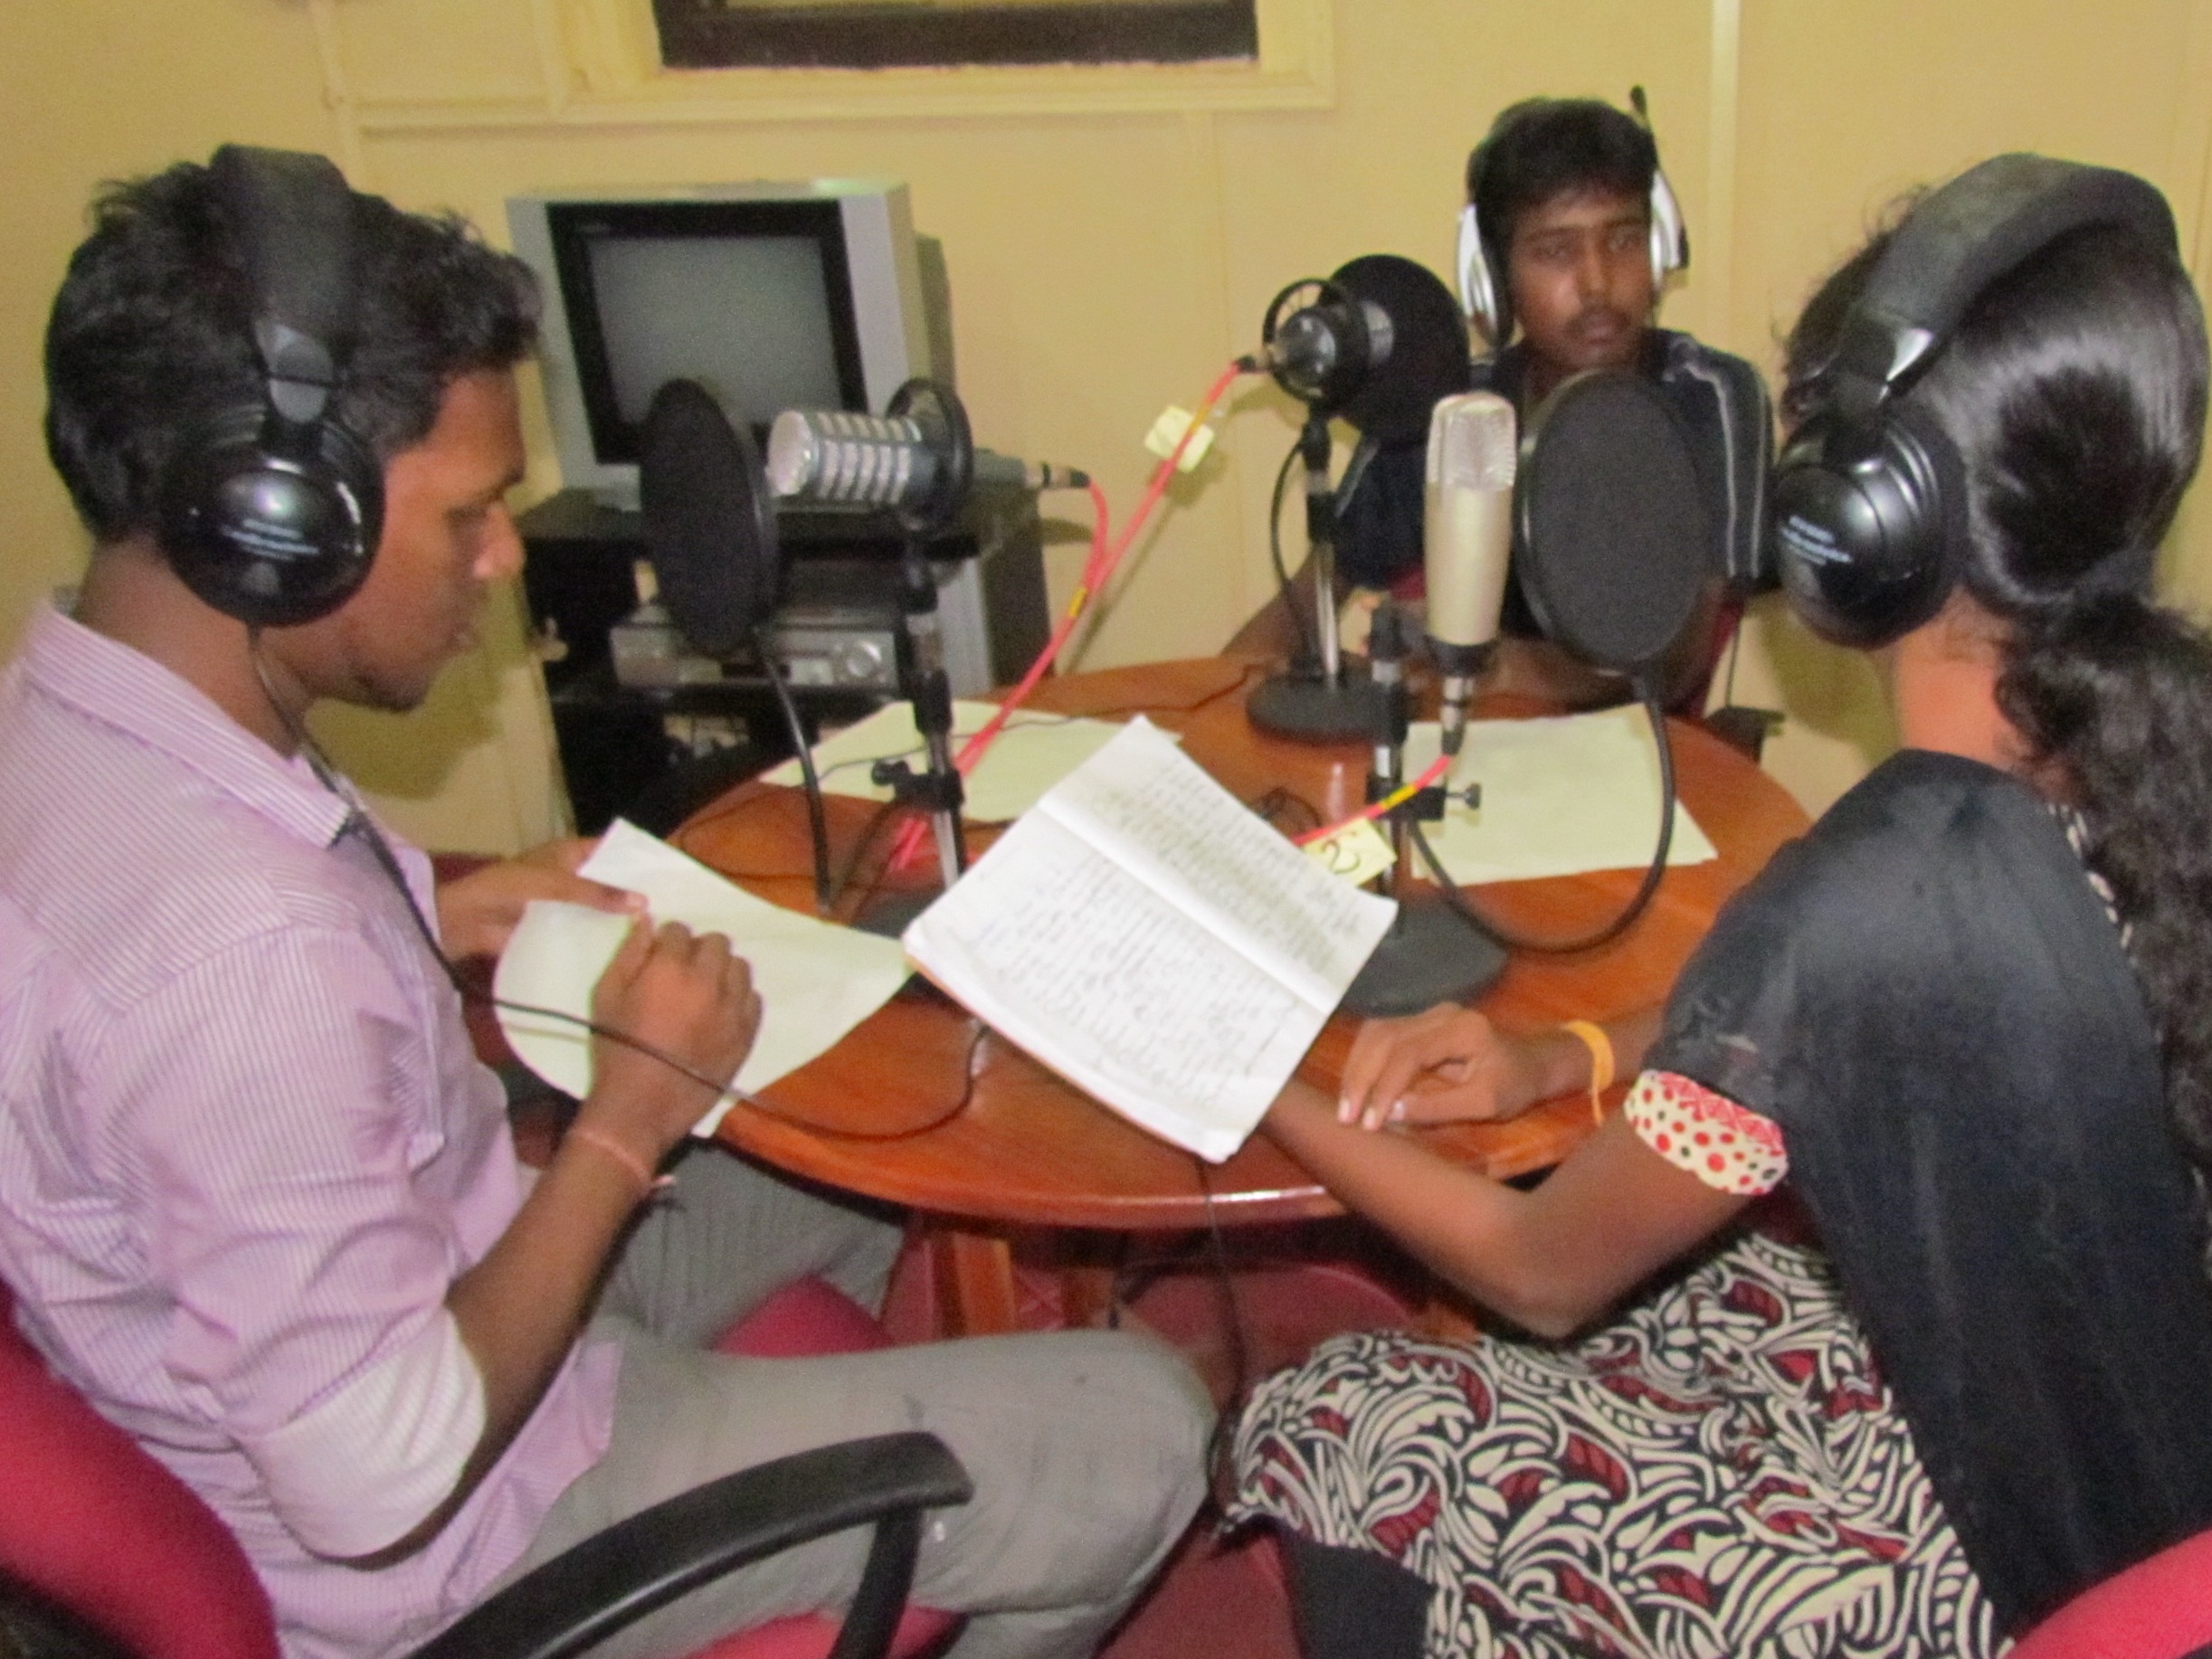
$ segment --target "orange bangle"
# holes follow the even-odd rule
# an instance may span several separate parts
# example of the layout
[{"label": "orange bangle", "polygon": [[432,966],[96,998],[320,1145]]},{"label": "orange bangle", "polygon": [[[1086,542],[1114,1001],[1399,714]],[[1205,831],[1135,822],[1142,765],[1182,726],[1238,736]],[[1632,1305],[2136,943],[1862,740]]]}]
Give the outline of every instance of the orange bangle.
[{"label": "orange bangle", "polygon": [[1590,1053],[1591,1067],[1589,1092],[1593,1122],[1602,1123],[1601,1094],[1614,1080],[1616,1064],[1614,1051],[1609,1036],[1600,1026],[1588,1020],[1576,1019],[1564,1022],[1562,1029],[1580,1040]]},{"label": "orange bangle", "polygon": [[565,1138],[596,1150],[615,1162],[632,1176],[639,1187],[639,1201],[643,1202],[656,1192],[672,1184],[672,1178],[655,1175],[636,1154],[612,1137],[588,1126],[573,1125],[567,1130]]}]

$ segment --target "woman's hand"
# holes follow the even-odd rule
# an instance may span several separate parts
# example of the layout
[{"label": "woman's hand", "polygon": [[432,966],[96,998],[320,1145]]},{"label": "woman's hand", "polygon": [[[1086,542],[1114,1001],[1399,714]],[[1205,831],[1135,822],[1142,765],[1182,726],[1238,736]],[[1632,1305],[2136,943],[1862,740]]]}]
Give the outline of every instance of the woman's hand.
[{"label": "woman's hand", "polygon": [[1366,1021],[1357,1035],[1343,1077],[1337,1120],[1374,1131],[1391,1123],[1429,1123],[1499,1119],[1514,1115],[1537,1102],[1588,1085],[1590,1053],[1579,1040],[1560,1031],[1523,1038],[1498,1031],[1482,1013],[1453,1004],[1440,1004],[1415,1016]]},{"label": "woman's hand", "polygon": [[584,837],[547,843],[515,858],[489,865],[438,887],[436,901],[441,938],[449,957],[457,961],[475,956],[496,956],[503,950],[528,903],[537,899],[558,900],[622,914],[643,915],[646,906],[642,896],[584,878],[575,873],[597,843]]}]

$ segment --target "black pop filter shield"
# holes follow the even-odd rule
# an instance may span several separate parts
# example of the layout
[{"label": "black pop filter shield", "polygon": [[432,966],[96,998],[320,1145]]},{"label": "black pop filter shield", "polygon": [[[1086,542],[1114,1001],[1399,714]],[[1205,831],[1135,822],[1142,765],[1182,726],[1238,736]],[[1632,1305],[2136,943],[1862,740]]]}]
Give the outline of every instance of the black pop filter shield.
[{"label": "black pop filter shield", "polygon": [[1382,445],[1423,442],[1434,406],[1441,398],[1469,389],[1470,362],[1466,322],[1456,298],[1438,276],[1415,261],[1396,255],[1376,254],[1354,259],[1335,271],[1330,280],[1361,301],[1378,308],[1391,319],[1391,347],[1387,359],[1372,369],[1338,412],[1349,424]]},{"label": "black pop filter shield", "polygon": [[1544,635],[1596,668],[1631,675],[1657,665],[1689,621],[1709,574],[1712,530],[1689,441],[1662,393],[1641,376],[1628,372],[1592,372],[1564,382],[1540,407],[1523,442],[1516,488],[1516,555],[1524,590]]},{"label": "black pop filter shield", "polygon": [[697,381],[676,378],[658,389],[642,425],[640,458],[641,506],[647,554],[655,574],[660,597],[678,629],[694,649],[710,657],[729,657],[749,642],[755,627],[768,618],[776,603],[780,580],[779,542],[761,458],[748,428],[729,420],[716,397]]}]

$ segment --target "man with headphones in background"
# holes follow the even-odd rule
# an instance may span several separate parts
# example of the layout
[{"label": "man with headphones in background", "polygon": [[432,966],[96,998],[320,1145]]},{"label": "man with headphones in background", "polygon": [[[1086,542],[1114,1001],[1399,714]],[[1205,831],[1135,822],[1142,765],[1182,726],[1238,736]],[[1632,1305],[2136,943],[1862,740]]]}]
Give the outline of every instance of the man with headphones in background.
[{"label": "man with headphones in background", "polygon": [[[1768,399],[1751,365],[1652,324],[1666,280],[1688,263],[1687,234],[1636,90],[1638,118],[1595,100],[1531,99],[1506,109],[1469,157],[1457,253],[1459,292],[1470,321],[1494,350],[1473,364],[1470,389],[1495,392],[1514,404],[1523,433],[1548,394],[1571,375],[1592,370],[1637,370],[1662,388],[1691,438],[1715,523],[1714,580],[1664,663],[1665,700],[1678,712],[1698,712],[1726,630],[1722,570],[1747,588],[1760,555],[1760,499],[1771,439]],[[1418,596],[1422,570],[1423,445],[1362,445],[1348,467],[1337,541],[1338,574],[1362,611],[1386,595]],[[1508,581],[1492,686],[1581,707],[1619,701],[1627,695],[1623,681],[1592,671],[1545,640],[1514,573]],[[1296,638],[1291,611],[1278,596],[1237,635],[1230,649],[1286,651]]]},{"label": "man with headphones in background", "polygon": [[[686,1134],[751,1047],[760,1004],[726,939],[639,920],[594,993],[593,1089],[546,1168],[518,1167],[496,1080],[473,1059],[443,954],[496,952],[531,896],[630,904],[574,876],[574,845],[431,895],[427,860],[388,840],[305,732],[317,700],[405,711],[468,643],[487,585],[516,574],[523,551],[504,500],[524,469],[513,368],[534,342],[536,301],[527,270],[465,229],[353,193],[323,157],[233,147],[106,194],[55,301],[46,342],[49,450],[96,543],[74,615],[39,614],[0,694],[0,1266],[24,1332],[61,1375],[200,1494],[235,1533],[268,1590],[288,1655],[345,1659],[408,1650],[508,1580],[609,1522],[732,1469],[854,1436],[926,1427],[965,1464],[977,1496],[926,1526],[915,1597],[971,1616],[962,1655],[1087,1655],[1197,1506],[1209,1402],[1179,1358],[1127,1334],[1083,1332],[773,1362],[704,1352],[719,1331],[783,1283],[816,1274],[865,1303],[879,1300],[900,1234],[895,1220],[791,1187]],[[842,1605],[857,1582],[865,1538],[849,1533],[787,1553],[680,1599],[597,1651],[672,1654],[774,1615]]]}]

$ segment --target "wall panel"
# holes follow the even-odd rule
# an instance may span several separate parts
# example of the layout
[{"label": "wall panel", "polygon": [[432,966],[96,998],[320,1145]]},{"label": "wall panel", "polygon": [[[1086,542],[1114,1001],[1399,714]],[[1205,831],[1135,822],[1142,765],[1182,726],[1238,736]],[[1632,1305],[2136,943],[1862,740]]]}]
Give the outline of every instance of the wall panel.
[{"label": "wall panel", "polygon": [[[460,207],[504,240],[503,197],[527,185],[888,172],[911,182],[917,223],[946,247],[962,384],[986,445],[1090,468],[1125,512],[1149,464],[1136,441],[1163,404],[1193,402],[1284,283],[1367,251],[1395,251],[1446,270],[1465,154],[1499,105],[1533,91],[1650,95],[1666,158],[1690,219],[1695,261],[1664,317],[1763,364],[1801,295],[1894,190],[2002,147],[2040,147],[2140,169],[2169,188],[2196,254],[2212,136],[2212,0],[2019,0],[1948,7],[1867,0],[1846,6],[1733,0],[1266,0],[1276,54],[1262,75],[1058,71],[663,78],[646,66],[640,0],[176,0],[164,7],[46,0],[0,11],[0,93],[20,115],[5,135],[21,253],[0,279],[0,510],[15,558],[0,564],[0,634],[12,635],[36,594],[74,569],[80,545],[35,438],[37,328],[92,181],[236,137],[328,147],[403,204]],[[1267,592],[1264,499],[1296,413],[1271,387],[1240,388],[1216,460],[1172,492],[1173,505],[1083,649],[1091,665],[1210,650]],[[430,736],[369,720],[337,722],[349,761],[441,838],[510,843],[550,821],[546,725],[510,613],[487,655],[442,690]],[[1740,689],[1792,714],[1771,764],[1811,805],[1828,800],[1892,741],[1869,669],[1817,646],[1762,607],[1740,668]],[[2168,564],[2176,592],[2212,599],[2212,526],[2194,506]],[[1087,510],[1057,500],[1053,573],[1062,593],[1079,563]],[[533,491],[555,483],[542,421],[533,414]]]}]

